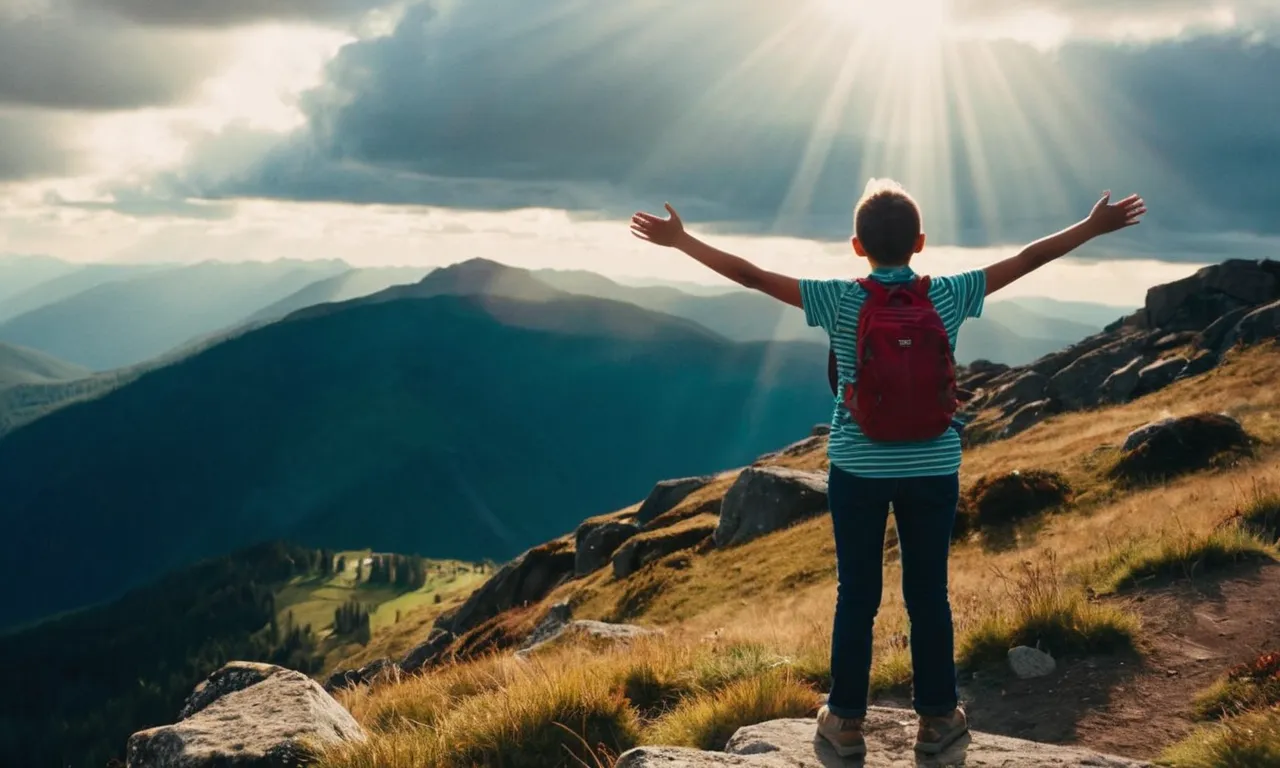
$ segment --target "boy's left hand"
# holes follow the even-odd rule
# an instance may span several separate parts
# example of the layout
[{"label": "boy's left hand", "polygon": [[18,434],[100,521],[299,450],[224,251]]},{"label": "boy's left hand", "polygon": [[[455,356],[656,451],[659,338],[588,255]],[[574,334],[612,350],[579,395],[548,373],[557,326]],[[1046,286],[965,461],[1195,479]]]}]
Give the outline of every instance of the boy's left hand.
[{"label": "boy's left hand", "polygon": [[664,204],[670,215],[670,219],[663,219],[644,212],[638,212],[633,216],[631,230],[636,237],[653,243],[657,245],[669,247],[676,245],[684,233],[683,223],[678,214],[670,204]]},{"label": "boy's left hand", "polygon": [[1136,193],[1114,204],[1110,203],[1110,191],[1106,191],[1088,216],[1088,222],[1096,234],[1106,234],[1139,224],[1142,216],[1146,213],[1145,203]]}]

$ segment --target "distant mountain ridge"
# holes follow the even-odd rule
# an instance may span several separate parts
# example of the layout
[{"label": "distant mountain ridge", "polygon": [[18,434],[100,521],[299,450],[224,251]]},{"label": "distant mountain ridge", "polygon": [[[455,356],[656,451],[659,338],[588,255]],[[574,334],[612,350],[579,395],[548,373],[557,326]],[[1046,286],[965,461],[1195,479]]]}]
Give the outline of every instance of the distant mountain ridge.
[{"label": "distant mountain ridge", "polygon": [[90,375],[89,370],[59,360],[39,352],[0,342],[0,390],[10,387],[27,384],[43,384],[75,380]]},{"label": "distant mountain ridge", "polygon": [[[141,376],[98,399],[69,406],[0,438],[0,523],[11,534],[0,540],[0,554],[11,567],[33,576],[32,587],[3,609],[0,626],[109,597],[190,561],[280,536],[318,547],[356,545],[475,559],[508,557],[591,513],[628,502],[661,476],[702,473],[740,464],[830,418],[823,347],[801,344],[735,344],[694,323],[631,305],[558,292],[544,285],[519,286],[520,275],[500,275],[507,292],[547,295],[541,302],[479,292],[460,296],[441,292],[467,283],[444,269],[417,286],[431,298],[355,301],[252,330]],[[102,576],[88,584],[52,565],[72,560]]]}]

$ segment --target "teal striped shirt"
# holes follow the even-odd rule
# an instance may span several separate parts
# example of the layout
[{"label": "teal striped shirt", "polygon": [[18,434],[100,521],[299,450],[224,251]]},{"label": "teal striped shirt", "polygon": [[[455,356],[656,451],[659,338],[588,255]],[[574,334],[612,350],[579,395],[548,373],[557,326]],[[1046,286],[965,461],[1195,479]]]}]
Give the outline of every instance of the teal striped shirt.
[{"label": "teal striped shirt", "polygon": [[[837,393],[835,399],[828,455],[832,464],[849,473],[870,478],[895,478],[946,475],[958,472],[961,462],[960,434],[950,428],[941,436],[930,441],[905,443],[876,443],[867,438],[850,416]],[[837,362],[839,388],[856,381],[856,334],[859,315],[866,293],[854,280],[800,280],[800,289],[806,321],[810,326],[824,328],[830,337]],[[930,297],[942,320],[954,351],[959,330],[964,319],[981,317],[986,290],[985,271],[975,270],[952,276],[931,278]],[[916,276],[910,267],[875,269],[871,278],[886,284],[907,283]]]}]

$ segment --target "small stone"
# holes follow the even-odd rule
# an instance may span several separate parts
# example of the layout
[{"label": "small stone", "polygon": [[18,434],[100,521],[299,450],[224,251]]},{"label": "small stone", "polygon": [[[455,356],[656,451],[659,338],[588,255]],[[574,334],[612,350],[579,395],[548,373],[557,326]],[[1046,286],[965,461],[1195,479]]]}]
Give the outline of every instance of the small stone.
[{"label": "small stone", "polygon": [[1008,658],[1011,669],[1020,679],[1032,679],[1046,676],[1053,673],[1056,668],[1056,663],[1052,656],[1039,650],[1025,646],[1018,646],[1008,651]]}]

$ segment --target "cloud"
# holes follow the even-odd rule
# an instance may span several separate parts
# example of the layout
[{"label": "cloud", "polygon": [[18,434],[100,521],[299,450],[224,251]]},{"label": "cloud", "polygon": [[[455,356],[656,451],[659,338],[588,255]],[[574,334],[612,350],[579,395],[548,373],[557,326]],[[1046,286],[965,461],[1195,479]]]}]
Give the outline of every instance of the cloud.
[{"label": "cloud", "polygon": [[105,10],[141,25],[213,27],[228,27],[266,21],[328,22],[354,19],[372,10],[395,4],[398,0],[74,0],[84,8]]},{"label": "cloud", "polygon": [[219,65],[224,45],[207,35],[143,30],[111,20],[96,12],[72,13],[67,8],[49,8],[40,12],[0,14],[0,104],[22,105],[83,110],[118,110],[169,104],[182,100]]},{"label": "cloud", "polygon": [[19,181],[69,172],[75,168],[79,159],[73,148],[74,125],[67,118],[31,110],[0,109],[0,183]]}]

